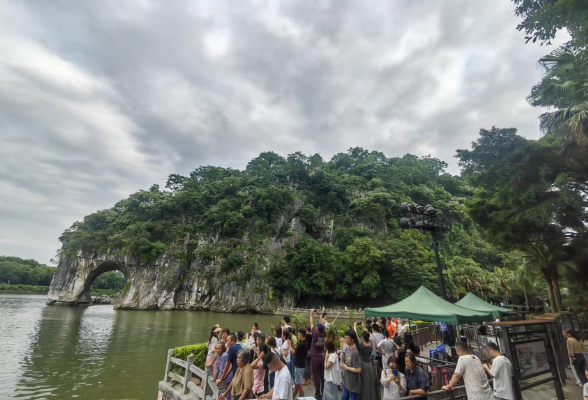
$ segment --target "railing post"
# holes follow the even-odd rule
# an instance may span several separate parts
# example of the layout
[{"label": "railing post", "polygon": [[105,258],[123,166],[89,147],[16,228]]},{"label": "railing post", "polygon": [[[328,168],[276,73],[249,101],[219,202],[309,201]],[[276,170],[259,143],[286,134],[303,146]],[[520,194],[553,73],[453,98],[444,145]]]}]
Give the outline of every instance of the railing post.
[{"label": "railing post", "polygon": [[188,362],[187,368],[185,368],[185,372],[183,392],[184,394],[188,394],[189,390],[187,385],[188,383],[191,379],[191,372],[189,366],[193,364],[194,356],[193,354],[190,354],[187,359],[187,364]]},{"label": "railing post", "polygon": [[168,352],[166,364],[165,376],[164,377],[164,382],[168,382],[172,379],[168,377],[168,373],[171,368],[171,363],[170,359],[173,353],[174,353],[174,349],[169,349]]},{"label": "railing post", "polygon": [[206,399],[207,395],[211,395],[212,393],[212,391],[209,383],[209,379],[208,379],[210,375],[209,376],[208,371],[205,367],[204,372],[204,377],[202,378],[203,380],[204,385],[202,386],[204,391],[204,399]]}]

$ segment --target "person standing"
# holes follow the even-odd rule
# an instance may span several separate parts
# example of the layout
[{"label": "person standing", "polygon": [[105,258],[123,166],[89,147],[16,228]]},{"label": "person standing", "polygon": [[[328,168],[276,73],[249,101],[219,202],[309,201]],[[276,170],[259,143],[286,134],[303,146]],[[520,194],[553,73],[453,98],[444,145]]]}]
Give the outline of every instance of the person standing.
[{"label": "person standing", "polygon": [[478,327],[477,334],[480,335],[486,336],[487,334],[487,329],[484,324],[483,322],[479,322],[478,325]]},{"label": "person standing", "polygon": [[[397,359],[395,355],[392,355],[387,358],[388,368],[384,368],[381,373],[381,377],[380,381],[383,387],[383,400],[394,400],[404,396],[406,389],[406,380],[405,375],[398,371]],[[395,369],[396,374],[393,373]]]},{"label": "person standing", "polygon": [[399,337],[404,337],[405,334],[408,330],[409,326],[406,322],[406,320],[401,319],[400,318],[399,323],[397,330],[397,333]]},{"label": "person standing", "polygon": [[[213,379],[215,380],[217,388],[221,391],[226,390],[230,383],[232,377],[229,375],[225,380],[221,381],[221,378],[225,369],[225,367],[228,361],[228,353],[226,352],[225,343],[219,342],[216,346],[217,359],[217,363],[215,371],[213,374]],[[230,392],[227,399],[230,400]]]},{"label": "person standing", "polygon": [[291,377],[287,367],[275,353],[270,353],[265,357],[264,362],[267,366],[275,375],[275,386],[266,394],[259,397],[263,399],[282,400],[293,400],[292,383]]},{"label": "person standing", "polygon": [[387,324],[387,329],[391,338],[394,338],[395,334],[396,328],[393,323],[391,318],[387,318],[386,322]]},{"label": "person standing", "polygon": [[455,346],[459,359],[454,373],[448,385],[442,387],[443,390],[452,390],[462,377],[464,381],[468,400],[495,400],[492,390],[481,362],[479,358],[470,354],[466,344],[463,342],[457,342]]},{"label": "person standing", "polygon": [[586,370],[586,361],[583,353],[584,349],[583,343],[579,341],[580,337],[576,331],[572,329],[573,330],[565,330],[564,332],[567,337],[567,345],[568,355],[571,363],[571,367],[577,380],[576,384],[581,387],[588,381],[586,378],[584,371]]},{"label": "person standing", "polygon": [[282,348],[281,347],[283,343],[283,331],[281,327],[276,327],[274,331],[275,332],[275,336],[274,337],[276,341],[276,344],[278,348]]},{"label": "person standing", "polygon": [[314,396],[317,400],[321,400],[324,388],[325,376],[324,366],[325,360],[323,356],[326,336],[325,328],[322,323],[318,323],[316,327],[314,326],[312,313],[316,310],[311,310],[310,322],[312,327],[312,339],[310,347],[311,363],[311,368],[315,390],[315,394]]},{"label": "person standing", "polygon": [[[273,353],[277,355],[278,357],[282,358],[281,356],[281,352],[277,345],[275,337],[270,337],[267,341],[268,351]],[[268,368],[268,374],[269,382],[268,389],[271,390],[274,386],[275,377],[275,373],[271,371]],[[267,366],[263,366],[266,367],[267,369]]]},{"label": "person standing", "polygon": [[216,362],[217,356],[216,345],[220,342],[218,337],[222,329],[216,325],[212,328],[210,337],[207,344],[208,352],[205,362],[205,369],[208,374],[212,374],[214,370],[214,363]]},{"label": "person standing", "polygon": [[383,340],[384,340],[386,336],[385,333],[383,334],[380,328],[377,324],[370,324],[371,327],[374,338],[375,338],[376,346]]},{"label": "person standing", "polygon": [[405,358],[406,371],[405,369],[407,395],[426,395],[430,387],[430,383],[428,378],[425,372],[418,366],[416,361],[416,357],[414,353],[406,353]]},{"label": "person standing", "polygon": [[[237,363],[238,367],[234,377],[226,391],[219,396],[219,400],[226,398],[227,394],[230,393],[233,400],[244,400],[249,398],[252,393],[253,381],[253,371],[249,363],[249,353],[241,350],[237,353]],[[237,348],[241,346],[233,346]]]},{"label": "person standing", "polygon": [[340,341],[347,345],[344,352],[342,350],[340,357],[344,362],[340,366],[344,373],[343,391],[342,392],[341,400],[359,400],[361,388],[361,380],[362,364],[358,348],[359,344],[356,332],[351,329],[345,332],[345,337]]},{"label": "person standing", "polygon": [[298,344],[295,349],[291,346],[290,348],[291,354],[295,355],[294,376],[294,383],[295,385],[293,393],[293,397],[295,397],[299,394],[304,398],[304,391],[303,386],[305,371],[307,364],[307,355],[309,351],[309,347],[308,343],[306,339],[306,330],[302,328],[298,330],[298,336],[299,340]]},{"label": "person standing", "polygon": [[267,345],[265,343],[265,336],[258,332],[256,335],[256,358],[251,364],[254,371],[254,376],[253,393],[257,396],[268,392],[269,380],[267,375],[268,375],[263,362],[264,358],[269,352]]},{"label": "person standing", "polygon": [[490,377],[494,379],[493,388],[494,395],[497,400],[515,400],[512,384],[512,366],[510,360],[501,354],[496,343],[490,342],[487,345],[487,349],[490,356],[493,360],[492,364],[484,363],[484,368]]},{"label": "person standing", "polygon": [[396,346],[395,345],[393,340],[389,338],[389,333],[386,329],[383,336],[386,337],[377,344],[377,348],[380,349],[383,353],[383,360],[388,360],[390,356],[395,355]]},{"label": "person standing", "polygon": [[[232,347],[236,358],[236,355],[240,349],[240,346],[236,346],[235,335],[227,335],[226,340],[227,355],[223,370],[220,376],[217,380],[217,386],[220,386],[221,382],[226,382],[227,386],[231,383],[234,376],[231,360],[231,349]],[[225,397],[227,400],[231,400],[231,391],[225,391],[226,395]]]},{"label": "person standing", "polygon": [[339,364],[339,362],[334,343],[330,338],[325,341],[325,346],[326,352],[324,362],[324,383],[323,400],[339,400],[338,390],[341,383],[341,370]]},{"label": "person standing", "polygon": [[360,399],[376,399],[375,387],[375,383],[371,357],[372,351],[372,346],[370,342],[370,336],[368,331],[364,329],[362,336],[362,341],[360,341],[358,346],[361,362],[361,375],[360,373],[361,382]]},{"label": "person standing", "polygon": [[291,359],[290,348],[291,343],[290,339],[290,335],[289,331],[284,331],[283,334],[283,343],[281,348],[282,354],[282,355],[290,373],[291,374],[291,378],[293,378],[293,367]]}]

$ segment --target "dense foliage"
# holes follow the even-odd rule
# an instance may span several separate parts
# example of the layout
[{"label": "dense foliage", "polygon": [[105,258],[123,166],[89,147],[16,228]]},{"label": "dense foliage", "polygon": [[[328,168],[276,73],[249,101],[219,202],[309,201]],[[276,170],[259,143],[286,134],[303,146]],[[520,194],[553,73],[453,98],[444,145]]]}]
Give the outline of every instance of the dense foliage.
[{"label": "dense foliage", "polygon": [[[34,260],[27,260],[16,257],[0,256],[0,284],[10,284],[11,287],[4,285],[2,289],[3,292],[42,292],[46,293],[57,268],[42,264]],[[118,270],[101,274],[94,282],[92,286],[93,293],[101,293],[100,289],[117,291],[123,288],[124,284],[124,276]],[[104,294],[110,294],[113,292],[104,292]]]},{"label": "dense foliage", "polygon": [[561,310],[564,305],[561,292],[567,292],[570,303],[585,304],[588,278],[588,240],[586,236],[588,183],[588,41],[588,3],[584,1],[566,0],[513,0],[516,5],[516,14],[524,19],[517,28],[527,34],[527,41],[549,44],[559,30],[566,29],[572,39],[538,61],[544,70],[541,81],[532,88],[528,100],[532,105],[547,110],[540,117],[540,125],[544,135],[540,140],[529,140],[517,135],[516,129],[482,129],[478,140],[472,144],[472,150],[458,150],[457,155],[463,168],[462,177],[476,188],[474,196],[467,202],[470,215],[484,230],[488,238],[503,249],[514,250],[510,259],[526,294],[526,289],[535,290],[542,286],[537,277],[544,279],[553,311]]},{"label": "dense foliage", "polygon": [[13,285],[19,285],[17,284],[28,285],[47,286],[50,284],[56,269],[47,265],[41,264],[34,260],[26,260],[16,257],[0,256],[0,283],[9,283]]},{"label": "dense foliage", "polygon": [[[437,292],[438,283],[430,236],[416,231],[402,232],[399,226],[400,204],[405,201],[435,205],[444,216],[454,222],[454,229],[445,236],[444,259],[449,268],[460,268],[464,259],[470,264],[470,273],[477,274],[503,267],[503,255],[485,240],[467,214],[463,202],[473,194],[473,189],[462,179],[444,172],[447,165],[439,159],[409,155],[392,158],[360,148],[352,148],[348,152],[336,154],[330,161],[324,161],[320,155],[306,156],[298,152],[284,157],[269,151],[252,160],[243,171],[209,166],[198,168],[188,176],[170,175],[164,191],[155,185],[115,204],[113,208],[97,212],[74,224],[61,238],[67,252],[82,249],[101,251],[112,249],[141,258],[145,264],[167,252],[187,265],[196,261],[219,268],[223,279],[243,284],[254,279],[260,289],[269,286],[272,296],[289,295],[302,302],[322,300],[367,302],[399,300],[413,292],[422,284]],[[497,284],[487,284],[483,296],[503,300]]]}]

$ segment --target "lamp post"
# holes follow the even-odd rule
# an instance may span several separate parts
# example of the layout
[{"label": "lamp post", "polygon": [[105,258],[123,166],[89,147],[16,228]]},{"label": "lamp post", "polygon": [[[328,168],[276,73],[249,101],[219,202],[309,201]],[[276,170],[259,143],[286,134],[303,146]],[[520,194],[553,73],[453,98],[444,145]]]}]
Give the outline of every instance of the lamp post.
[{"label": "lamp post", "polygon": [[417,229],[422,233],[426,231],[431,233],[433,240],[432,246],[434,250],[440,287],[443,299],[448,300],[438,248],[443,232],[451,230],[451,223],[446,223],[437,217],[437,209],[431,205],[422,206],[422,205],[410,203],[401,203],[401,211],[406,213],[419,215],[416,217],[400,219],[400,225],[402,229]]}]

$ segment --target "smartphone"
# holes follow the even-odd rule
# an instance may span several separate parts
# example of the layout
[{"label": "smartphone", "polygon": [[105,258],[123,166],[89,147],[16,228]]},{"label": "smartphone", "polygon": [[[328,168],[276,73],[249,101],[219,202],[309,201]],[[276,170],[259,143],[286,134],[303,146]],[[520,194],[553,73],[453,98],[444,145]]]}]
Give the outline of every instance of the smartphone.
[{"label": "smartphone", "polygon": [[392,374],[396,377],[398,377],[398,370],[396,369],[392,369]]},{"label": "smartphone", "polygon": [[360,322],[357,322],[357,325],[362,325],[362,321],[358,321]]}]

